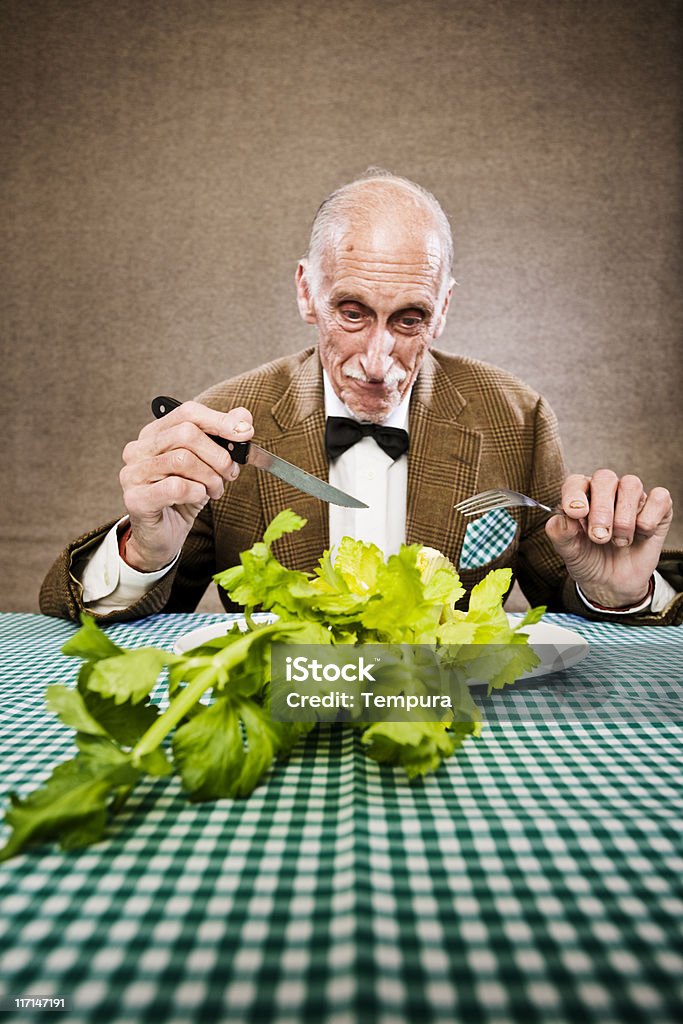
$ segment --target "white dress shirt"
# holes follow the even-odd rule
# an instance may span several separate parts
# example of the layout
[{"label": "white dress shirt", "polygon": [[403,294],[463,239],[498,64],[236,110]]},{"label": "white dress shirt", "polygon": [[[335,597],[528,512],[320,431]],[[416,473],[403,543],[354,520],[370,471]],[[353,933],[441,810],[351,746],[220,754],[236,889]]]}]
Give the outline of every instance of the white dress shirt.
[{"label": "white dress shirt", "polygon": [[160,579],[171,569],[180,556],[180,551],[168,565],[157,571],[146,573],[136,570],[121,558],[119,553],[118,530],[129,522],[126,515],[114,525],[89,557],[82,570],[81,581],[83,589],[83,601],[87,610],[100,614],[104,614],[130,606],[143,596]]},{"label": "white dress shirt", "polygon": [[[398,553],[401,544],[405,542],[407,491],[407,453],[394,460],[381,449],[372,437],[366,436],[329,464],[329,483],[369,505],[367,509],[348,508],[329,504],[330,547],[335,550],[344,536],[375,544],[387,556]],[[325,407],[326,416],[341,416],[357,420],[335,393],[326,373],[324,373]],[[382,424],[407,430],[410,393]]]}]

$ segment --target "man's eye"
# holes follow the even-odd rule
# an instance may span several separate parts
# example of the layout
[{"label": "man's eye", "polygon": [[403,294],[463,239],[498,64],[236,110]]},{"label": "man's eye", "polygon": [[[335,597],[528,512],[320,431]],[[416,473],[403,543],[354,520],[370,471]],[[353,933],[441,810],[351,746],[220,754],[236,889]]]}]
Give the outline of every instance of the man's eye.
[{"label": "man's eye", "polygon": [[399,319],[400,326],[406,329],[411,329],[420,325],[423,321],[422,315],[418,314],[407,314],[401,316]]},{"label": "man's eye", "polygon": [[342,308],[341,312],[345,319],[349,320],[353,322],[360,322],[363,318],[363,314],[361,310],[354,308]]}]

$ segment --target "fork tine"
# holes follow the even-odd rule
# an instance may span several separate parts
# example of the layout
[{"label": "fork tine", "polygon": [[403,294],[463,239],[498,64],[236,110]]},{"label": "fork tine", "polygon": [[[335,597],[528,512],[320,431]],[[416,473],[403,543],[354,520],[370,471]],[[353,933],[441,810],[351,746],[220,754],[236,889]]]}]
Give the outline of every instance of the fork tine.
[{"label": "fork tine", "polygon": [[476,507],[491,500],[499,501],[500,500],[505,500],[505,496],[500,491],[494,490],[488,490],[477,494],[456,504],[454,507],[459,510],[463,510],[470,507]]},{"label": "fork tine", "polygon": [[453,506],[457,511],[464,515],[470,515],[479,513],[481,511],[499,507],[499,502],[486,502],[480,503],[478,502],[463,508],[459,506]]},{"label": "fork tine", "polygon": [[473,514],[480,511],[501,507],[510,503],[509,497],[501,492],[496,490],[490,490],[475,495],[454,505],[454,508],[463,514]]},{"label": "fork tine", "polygon": [[518,492],[501,488],[488,490],[477,494],[452,506],[464,516],[471,516],[498,509],[502,509],[522,507],[528,507],[542,510],[553,515],[562,511],[561,505],[551,508],[528,496]]},{"label": "fork tine", "polygon": [[470,507],[464,510],[458,508],[457,511],[461,514],[467,516],[477,515],[489,511],[503,507],[500,502],[489,502]]},{"label": "fork tine", "polygon": [[460,514],[466,517],[469,517],[485,513],[491,511],[510,506],[505,506],[499,502],[493,502],[486,505],[478,506],[465,511],[459,510]]}]

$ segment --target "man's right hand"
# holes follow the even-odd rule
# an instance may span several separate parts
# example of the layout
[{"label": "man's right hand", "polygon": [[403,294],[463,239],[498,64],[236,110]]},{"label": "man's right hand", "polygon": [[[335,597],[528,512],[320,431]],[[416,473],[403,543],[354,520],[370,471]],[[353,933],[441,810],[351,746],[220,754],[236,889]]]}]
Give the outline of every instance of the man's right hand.
[{"label": "man's right hand", "polygon": [[210,499],[215,500],[222,496],[226,482],[237,479],[240,467],[231,460],[230,453],[210,439],[209,434],[238,441],[249,441],[254,434],[251,412],[239,407],[223,414],[195,402],[186,402],[159,420],[155,420],[143,427],[137,439],[126,446],[123,453],[124,466],[120,474],[124,502],[130,518],[131,534],[125,547],[125,561],[140,572],[153,572],[169,564],[180,550],[198,514]]}]

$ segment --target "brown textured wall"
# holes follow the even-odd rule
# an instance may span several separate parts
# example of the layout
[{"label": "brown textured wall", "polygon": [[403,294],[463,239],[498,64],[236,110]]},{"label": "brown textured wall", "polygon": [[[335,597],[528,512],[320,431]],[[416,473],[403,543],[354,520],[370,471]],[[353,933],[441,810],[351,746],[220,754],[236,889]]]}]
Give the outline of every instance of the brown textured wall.
[{"label": "brown textured wall", "polygon": [[[329,190],[375,163],[412,177],[434,190],[453,219],[459,288],[442,345],[505,365],[545,393],[558,413],[571,467],[588,472],[600,462],[673,487],[681,509],[681,135],[680,2],[616,0],[453,0],[337,0],[145,0],[3,0],[0,4],[3,63],[0,92],[5,129],[0,155],[5,256],[0,285],[3,347],[1,574],[0,609],[35,609],[41,576],[67,539],[119,512],[119,451],[148,417],[148,400],[159,391],[188,397],[218,379],[311,342],[310,330],[298,321],[291,278],[317,204]],[[683,540],[680,514],[673,539]]]}]

